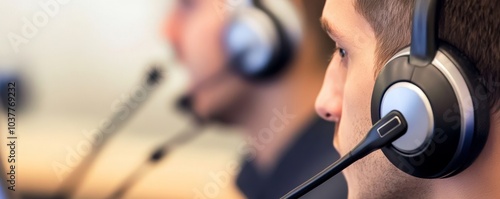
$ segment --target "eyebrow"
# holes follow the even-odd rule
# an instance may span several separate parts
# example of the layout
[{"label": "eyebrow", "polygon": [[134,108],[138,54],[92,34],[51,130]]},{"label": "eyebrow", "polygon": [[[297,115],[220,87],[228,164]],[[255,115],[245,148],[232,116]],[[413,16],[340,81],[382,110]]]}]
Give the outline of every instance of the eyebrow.
[{"label": "eyebrow", "polygon": [[333,25],[329,23],[327,19],[323,17],[321,17],[320,20],[320,22],[324,31],[329,34],[329,35],[335,39],[339,39],[343,37],[339,32]]}]

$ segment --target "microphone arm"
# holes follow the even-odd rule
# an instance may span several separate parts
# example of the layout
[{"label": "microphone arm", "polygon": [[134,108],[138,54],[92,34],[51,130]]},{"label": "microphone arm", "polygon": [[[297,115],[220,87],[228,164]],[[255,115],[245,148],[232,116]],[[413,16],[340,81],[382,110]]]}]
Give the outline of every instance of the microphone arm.
[{"label": "microphone arm", "polygon": [[145,93],[146,99],[132,102],[129,97],[128,102],[123,104],[136,104],[133,106],[126,106],[127,109],[122,109],[111,116],[109,128],[100,130],[99,132],[102,136],[101,142],[95,142],[92,150],[82,161],[63,181],[60,188],[53,198],[58,199],[62,199],[69,198],[74,195],[75,192],[82,182],[85,176],[88,172],[91,166],[104,146],[110,138],[118,132],[137,110],[141,107],[157,86],[162,79],[162,72],[160,67],[156,66],[149,71],[145,80],[139,88],[137,93],[142,91]]},{"label": "microphone arm", "polygon": [[401,113],[394,110],[378,121],[369,131],[365,138],[352,150],[347,154],[310,179],[280,198],[283,199],[295,199],[299,198],[323,183],[343,170],[356,161],[366,156],[374,151],[386,146],[405,134],[407,130],[407,122]]},{"label": "microphone arm", "polygon": [[117,199],[121,198],[126,194],[128,190],[141,180],[144,175],[149,171],[150,171],[164,158],[169,155],[172,150],[200,135],[200,132],[204,126],[202,122],[197,122],[196,125],[192,128],[175,136],[174,138],[167,141],[157,147],[151,154],[149,158],[145,160],[142,164],[135,169],[109,198],[113,199]]},{"label": "microphone arm", "polygon": [[194,122],[195,126],[189,129],[182,133],[177,135],[173,138],[158,146],[156,150],[152,152],[150,157],[143,162],[143,164],[138,167],[134,170],[111,196],[110,199],[118,199],[123,197],[129,189],[135,185],[141,178],[141,176],[145,176],[143,171],[147,171],[152,169],[158,162],[172,151],[172,149],[181,145],[189,141],[199,135],[199,133],[208,121],[200,117],[193,109],[193,96],[189,95],[182,96],[177,102],[176,106],[181,112],[189,114],[192,118]]}]

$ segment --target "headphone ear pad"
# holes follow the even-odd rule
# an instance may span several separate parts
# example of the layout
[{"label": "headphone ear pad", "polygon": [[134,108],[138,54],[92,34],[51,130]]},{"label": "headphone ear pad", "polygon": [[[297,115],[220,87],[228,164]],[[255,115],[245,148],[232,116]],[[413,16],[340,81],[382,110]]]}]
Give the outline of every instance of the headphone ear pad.
[{"label": "headphone ear pad", "polygon": [[288,0],[256,0],[251,3],[234,11],[229,23],[224,31],[223,40],[229,59],[228,65],[242,76],[248,80],[268,80],[282,73],[288,67],[289,63],[293,58],[302,40],[302,26],[300,16],[292,3]]},{"label": "headphone ear pad", "polygon": [[472,164],[484,146],[486,141],[489,129],[489,111],[485,88],[480,82],[479,74],[470,62],[456,50],[452,46],[442,43],[432,63],[424,67],[410,65],[409,60],[409,48],[402,50],[387,63],[377,78],[372,97],[372,122],[376,122],[389,110],[398,110],[404,115],[408,123],[408,132],[390,145],[382,149],[388,160],[401,170],[411,175],[422,178],[445,178],[458,174]]},{"label": "headphone ear pad", "polygon": [[277,71],[269,70],[274,67],[268,67],[274,57],[277,56],[279,43],[279,36],[273,23],[269,17],[263,12],[254,8],[244,8],[235,12],[229,23],[224,30],[222,39],[224,44],[226,53],[229,57],[229,61],[228,65],[238,73],[247,78],[252,79],[267,76]]},{"label": "headphone ear pad", "polygon": [[464,157],[462,164],[455,173],[460,172],[470,166],[479,155],[487,141],[490,127],[490,110],[488,97],[489,97],[488,91],[482,80],[480,73],[471,61],[459,50],[453,46],[444,42],[440,42],[440,51],[456,66],[463,76],[468,86],[473,104],[474,124],[474,133],[471,137],[472,141],[472,145],[469,150],[465,151]]}]

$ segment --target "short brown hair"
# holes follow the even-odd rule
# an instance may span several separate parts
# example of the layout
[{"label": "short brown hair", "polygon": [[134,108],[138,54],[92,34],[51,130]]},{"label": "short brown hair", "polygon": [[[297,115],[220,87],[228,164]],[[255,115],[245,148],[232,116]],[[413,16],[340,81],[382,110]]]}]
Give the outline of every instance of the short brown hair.
[{"label": "short brown hair", "polygon": [[[496,0],[442,0],[441,4],[439,20],[439,38],[447,42],[456,47],[466,55],[475,65],[480,72],[483,83],[486,85],[490,98],[490,108],[495,111],[499,111],[498,103],[500,99],[500,65],[500,1]],[[370,24],[374,31],[377,41],[377,71],[377,75],[381,67],[398,51],[409,44],[411,39],[411,22],[414,5],[415,0],[355,0],[355,8]]]}]

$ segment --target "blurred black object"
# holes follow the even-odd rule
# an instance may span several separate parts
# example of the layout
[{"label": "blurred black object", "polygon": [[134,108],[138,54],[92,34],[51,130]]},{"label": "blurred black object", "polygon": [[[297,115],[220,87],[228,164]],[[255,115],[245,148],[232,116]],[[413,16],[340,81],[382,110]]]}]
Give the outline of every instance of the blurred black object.
[{"label": "blurred black object", "polygon": [[[16,111],[22,110],[25,104],[25,94],[26,92],[24,83],[20,75],[14,74],[1,74],[0,72],[0,100],[1,104],[0,106],[3,111],[7,111],[8,106],[9,90],[9,84],[15,84],[15,89],[11,89],[11,93],[16,93],[15,94],[16,103],[15,107]],[[12,98],[12,94],[11,95]]]},{"label": "blurred black object", "polygon": [[170,153],[170,152],[186,143],[200,135],[207,122],[202,120],[195,112],[193,109],[193,97],[190,95],[185,95],[176,101],[176,108],[185,114],[189,115],[193,121],[192,127],[191,125],[184,131],[156,147],[152,152],[149,157],[144,160],[142,164],[137,167],[133,172],[129,174],[127,178],[123,181],[115,192],[108,198],[113,199],[119,199],[124,197],[129,189],[130,189],[135,185],[145,176],[147,172],[151,171],[157,164],[159,162],[167,157]]},{"label": "blurred black object", "polygon": [[187,113],[193,113],[192,102],[192,97],[188,95],[181,97],[177,102],[176,107],[181,111]]},{"label": "blurred black object", "polygon": [[120,185],[118,189],[108,198],[113,199],[119,199],[124,197],[128,190],[138,183],[148,172],[152,171],[159,162],[168,156],[170,152],[197,137],[200,135],[204,127],[204,124],[197,121],[196,122],[193,127],[190,127],[173,138],[159,145],[135,170],[131,173],[128,176]]},{"label": "blurred black object", "polygon": [[[132,97],[122,102],[121,110],[114,112],[109,119],[111,128],[101,129],[102,138],[101,142],[97,142],[92,147],[90,154],[85,157],[82,161],[64,180],[56,194],[51,198],[64,199],[73,197],[76,191],[80,186],[81,183],[86,176],[91,166],[101,151],[103,147],[110,139],[114,135],[123,128],[138,110],[142,107],[158,86],[163,79],[162,75],[164,71],[162,71],[163,67],[154,65],[147,73],[145,79],[141,80],[141,85],[138,89],[133,91],[132,93],[143,93],[145,98],[140,100],[134,100]],[[130,104],[134,104],[134,106],[127,106]]]}]

